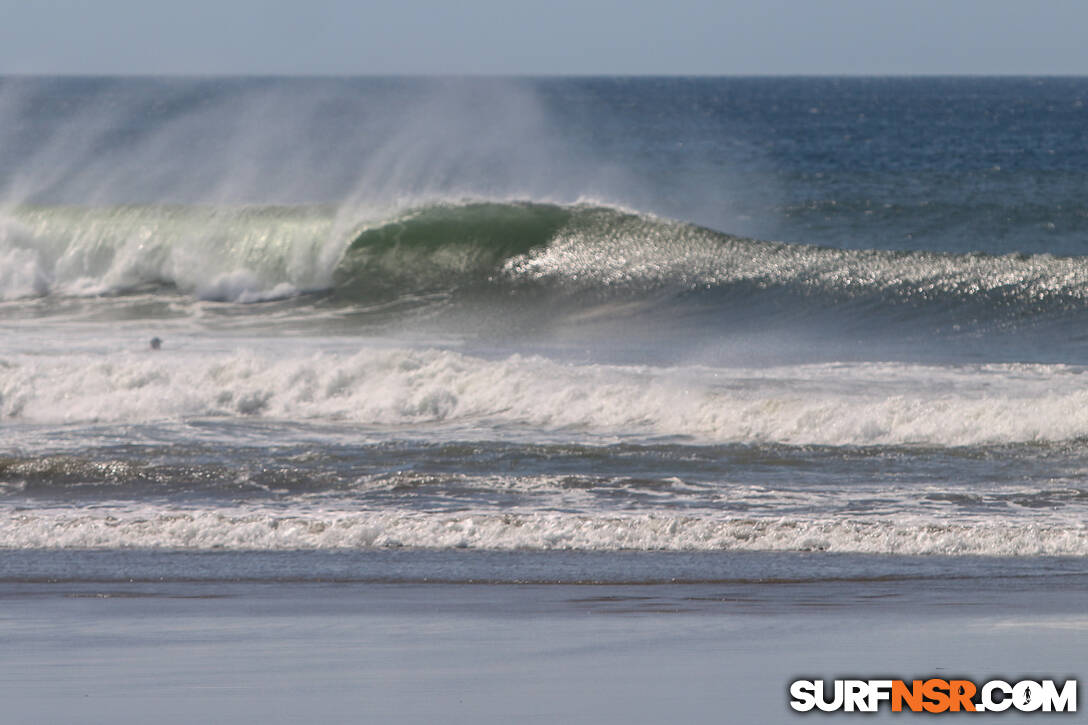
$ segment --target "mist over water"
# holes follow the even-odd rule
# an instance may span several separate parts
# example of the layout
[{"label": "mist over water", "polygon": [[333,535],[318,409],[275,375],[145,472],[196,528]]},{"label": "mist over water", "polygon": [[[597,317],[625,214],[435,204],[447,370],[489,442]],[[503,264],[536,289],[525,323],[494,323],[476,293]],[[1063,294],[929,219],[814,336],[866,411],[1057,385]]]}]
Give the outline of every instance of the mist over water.
[{"label": "mist over water", "polygon": [[[440,189],[454,173],[461,181],[471,165],[507,158],[496,170],[515,168],[519,162],[508,153],[531,154],[532,146],[502,140],[532,120],[514,92],[490,84],[478,87],[475,99],[447,88],[453,81],[177,80],[56,79],[52,80],[6,79],[3,87],[9,167],[19,171],[7,180],[5,196],[9,201],[111,204],[124,203],[286,204],[342,201],[353,196],[387,201]],[[492,132],[487,150],[474,141],[467,129]]]},{"label": "mist over water", "polygon": [[596,193],[619,197],[621,175],[563,143],[535,94],[521,82],[492,80],[346,81],[6,79],[0,89],[0,129],[6,174],[0,181],[2,203],[0,297],[11,299],[51,295],[125,294],[159,284],[201,299],[250,302],[330,289],[340,259],[361,231],[432,204],[457,204],[467,200],[543,200],[567,204]]}]

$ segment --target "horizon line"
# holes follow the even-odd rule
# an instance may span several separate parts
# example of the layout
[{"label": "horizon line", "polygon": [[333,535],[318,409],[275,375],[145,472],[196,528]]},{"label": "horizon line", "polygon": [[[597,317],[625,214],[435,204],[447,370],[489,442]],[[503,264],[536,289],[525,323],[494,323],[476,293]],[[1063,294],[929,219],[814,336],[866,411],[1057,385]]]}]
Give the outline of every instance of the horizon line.
[{"label": "horizon line", "polygon": [[721,79],[729,78],[744,79],[827,79],[846,78],[869,79],[954,78],[1007,78],[1011,79],[1088,78],[1088,73],[974,73],[970,72],[866,73],[809,72],[805,73],[618,73],[484,73],[478,72],[456,73],[447,72],[431,73],[394,72],[390,73],[305,73],[255,72],[182,72],[142,73],[114,72],[25,72],[0,72],[0,78],[74,78],[91,79],[120,78],[143,79],[301,79],[327,80],[344,79],[605,79],[619,78],[640,79]]}]

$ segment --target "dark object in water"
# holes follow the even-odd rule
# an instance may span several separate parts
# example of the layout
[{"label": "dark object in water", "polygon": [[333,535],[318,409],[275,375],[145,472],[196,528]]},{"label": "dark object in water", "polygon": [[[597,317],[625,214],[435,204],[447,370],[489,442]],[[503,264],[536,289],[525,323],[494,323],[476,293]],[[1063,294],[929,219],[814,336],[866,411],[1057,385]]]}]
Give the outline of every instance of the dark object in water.
[{"label": "dark object in water", "polygon": [[161,349],[162,341],[159,337],[153,337],[150,341],[150,348],[153,350],[157,350]]}]

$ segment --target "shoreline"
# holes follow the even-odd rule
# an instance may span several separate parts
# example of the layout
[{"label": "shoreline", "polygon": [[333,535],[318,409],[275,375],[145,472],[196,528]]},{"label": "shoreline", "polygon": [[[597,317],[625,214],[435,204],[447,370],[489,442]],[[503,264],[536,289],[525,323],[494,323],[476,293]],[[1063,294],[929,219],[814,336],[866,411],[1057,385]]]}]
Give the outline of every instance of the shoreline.
[{"label": "shoreline", "polygon": [[904,555],[816,551],[684,550],[564,550],[381,547],[364,549],[296,549],[276,550],[95,548],[3,549],[0,558],[0,584],[65,582],[92,583],[128,582],[377,583],[608,584],[781,584],[815,582],[904,582],[928,580],[973,582],[984,589],[996,580],[1025,581],[1046,579],[1049,586],[1083,587],[1088,579],[1088,558],[1075,556]]},{"label": "shoreline", "polygon": [[1075,679],[1088,641],[1084,577],[1060,576],[1066,587],[1007,586],[1009,581],[888,580],[623,584],[507,584],[283,581],[2,582],[0,596],[5,604],[0,622],[0,682],[4,682],[6,722],[160,723],[205,722],[608,722],[647,723],[668,721],[787,722],[799,716],[788,709],[787,684],[801,677],[964,676],[977,680],[1041,675]]}]

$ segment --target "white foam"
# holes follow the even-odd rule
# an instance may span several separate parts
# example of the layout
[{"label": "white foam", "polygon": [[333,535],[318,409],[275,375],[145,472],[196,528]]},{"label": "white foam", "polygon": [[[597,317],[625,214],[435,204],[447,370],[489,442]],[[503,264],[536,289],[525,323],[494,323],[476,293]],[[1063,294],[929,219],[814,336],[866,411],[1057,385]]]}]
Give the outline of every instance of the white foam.
[{"label": "white foam", "polygon": [[39,253],[28,240],[32,239],[32,233],[24,225],[13,219],[0,216],[0,300],[10,300],[44,295],[48,292],[51,282],[49,275]]},{"label": "white foam", "polygon": [[439,349],[366,348],[352,354],[336,351],[308,353],[306,340],[267,341],[246,350],[186,349],[186,343],[170,340],[170,351],[80,352],[8,355],[0,366],[0,415],[9,421],[36,423],[124,423],[209,417],[241,417],[360,424],[379,427],[414,426],[497,439],[538,436],[575,440],[681,437],[703,443],[768,443],[844,445],[916,444],[950,446],[1069,440],[1088,436],[1088,394],[1080,368],[1056,365],[1006,365],[951,367],[879,363],[808,365],[761,369],[579,365],[521,356],[490,360]]},{"label": "white foam", "polygon": [[1081,556],[1088,554],[1088,526],[1050,526],[1004,520],[952,523],[924,520],[853,520],[846,518],[721,518],[654,514],[624,515],[595,515],[556,513],[527,513],[429,514],[399,511],[339,511],[296,513],[241,507],[226,509],[168,509],[148,507],[97,507],[93,512],[65,510],[8,511],[0,520],[0,547],[16,549],[75,549],[140,548],[258,550],[387,548],[391,547],[553,550],[780,551],[817,551],[904,555]]},{"label": "white foam", "polygon": [[296,212],[274,208],[145,206],[88,208],[66,207],[15,209],[0,219],[0,300],[55,294],[82,296],[115,293],[151,283],[171,283],[183,292],[204,299],[250,302],[289,296],[301,289],[319,289],[331,285],[332,272],[347,241],[346,230],[334,231],[335,213],[306,207]]},{"label": "white foam", "polygon": [[36,252],[22,249],[0,249],[0,299],[8,300],[45,295],[50,287],[49,278],[43,269]]},{"label": "white foam", "polygon": [[210,281],[196,284],[195,295],[202,300],[231,301],[248,303],[281,299],[297,294],[299,290],[292,284],[285,282],[279,283],[270,288],[251,271],[243,269],[238,269],[231,272],[217,275]]}]

